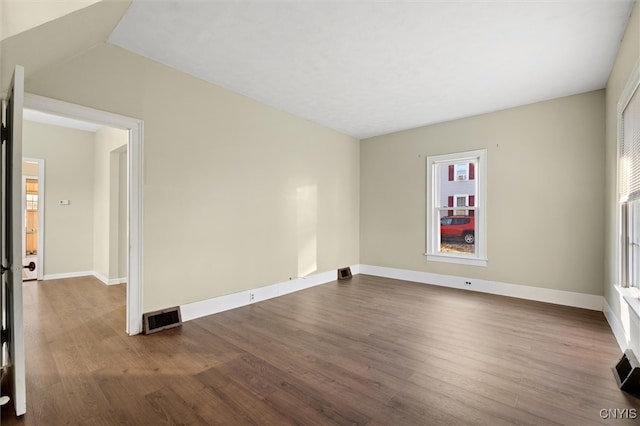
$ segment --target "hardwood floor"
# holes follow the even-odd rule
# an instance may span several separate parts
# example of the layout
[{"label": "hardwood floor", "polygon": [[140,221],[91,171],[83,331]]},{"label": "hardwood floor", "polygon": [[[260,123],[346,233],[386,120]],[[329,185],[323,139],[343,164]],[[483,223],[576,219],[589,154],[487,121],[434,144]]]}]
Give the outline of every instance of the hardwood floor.
[{"label": "hardwood floor", "polygon": [[[147,336],[127,336],[124,332],[125,286],[106,286],[92,278],[25,283],[25,307],[28,399],[27,414],[18,420],[4,407],[1,414],[3,425],[219,424],[304,425],[346,424],[375,425],[529,424],[540,425],[639,424],[640,400],[618,390],[611,369],[621,354],[603,313],[361,275],[349,281],[332,283],[186,323],[180,327]],[[600,419],[602,409],[629,409],[638,419]]]}]

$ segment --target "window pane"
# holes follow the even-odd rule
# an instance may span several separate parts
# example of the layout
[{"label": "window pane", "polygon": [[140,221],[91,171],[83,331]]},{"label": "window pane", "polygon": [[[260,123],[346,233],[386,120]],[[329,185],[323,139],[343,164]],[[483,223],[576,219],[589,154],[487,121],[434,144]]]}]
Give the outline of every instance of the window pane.
[{"label": "window pane", "polygon": [[461,163],[454,165],[454,167],[456,180],[467,180],[468,174],[468,164],[466,163],[459,164]]},{"label": "window pane", "polygon": [[630,279],[629,274],[630,270],[629,265],[630,241],[629,230],[629,208],[628,203],[622,203],[620,207],[621,234],[620,247],[621,247],[620,254],[620,279],[622,287],[628,287],[630,284]]},{"label": "window pane", "polygon": [[[459,161],[440,165],[440,188],[438,188],[440,205],[439,213],[440,221],[440,253],[464,254],[475,255],[475,211],[467,207],[475,207],[476,191],[475,173],[471,175],[470,170],[475,171],[475,161]],[[444,207],[453,207],[445,210]]]},{"label": "window pane", "polygon": [[[438,201],[441,207],[454,207],[462,206],[466,207],[475,206],[470,202],[476,199],[476,182],[475,177],[469,174],[470,168],[475,170],[475,162],[460,162],[448,164],[439,164],[439,170],[440,184]],[[452,210],[451,214],[455,214]]]},{"label": "window pane", "polygon": [[476,229],[475,218],[472,211],[468,209],[461,210],[457,209],[455,215],[449,215],[447,210],[440,210],[440,252],[445,253],[468,254],[475,255],[476,251],[475,242]]},{"label": "window pane", "polygon": [[622,137],[620,151],[620,195],[624,198],[640,198],[640,96],[636,90],[622,114]]}]

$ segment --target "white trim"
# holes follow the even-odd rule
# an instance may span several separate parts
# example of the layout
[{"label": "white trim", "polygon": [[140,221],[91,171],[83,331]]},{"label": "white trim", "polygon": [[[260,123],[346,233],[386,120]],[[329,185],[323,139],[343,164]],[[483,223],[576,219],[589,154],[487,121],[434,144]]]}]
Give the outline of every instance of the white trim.
[{"label": "white trim", "polygon": [[29,121],[52,125],[54,126],[86,131],[94,133],[98,131],[103,125],[68,118],[57,115],[48,114],[43,112],[30,109],[25,109],[23,117],[25,121]]},{"label": "white trim", "polygon": [[[310,275],[303,278],[297,278],[263,287],[256,288],[192,303],[188,303],[180,306],[182,321],[187,321],[229,310],[277,297],[319,285],[337,281],[337,270]],[[352,275],[358,274],[360,269],[358,265],[351,266]]]},{"label": "white trim", "polygon": [[462,255],[451,254],[447,253],[432,254],[428,254],[424,253],[428,261],[434,261],[446,263],[465,264],[473,266],[488,266],[488,259],[479,258],[473,257],[469,257]]},{"label": "white trim", "polygon": [[94,271],[92,274],[94,276],[104,284],[107,285],[113,285],[122,284],[127,282],[127,278],[125,277],[121,278],[109,279],[105,276],[99,273]]},{"label": "white trim", "polygon": [[[487,266],[487,176],[487,149],[469,151],[440,155],[426,156],[426,185],[425,252],[428,261],[433,261],[462,264],[474,266]],[[476,189],[474,206],[470,209],[475,210],[475,254],[463,255],[440,252],[440,223],[439,216],[434,214],[437,209],[456,210],[458,206],[440,206],[439,198],[441,183],[441,177],[436,166],[462,161],[467,162],[474,161],[476,165],[475,170],[475,185]]]},{"label": "white trim", "polygon": [[105,276],[95,271],[93,272],[93,276],[102,282],[103,284],[108,285],[109,279]]},{"label": "white trim", "polygon": [[113,279],[109,279],[105,276],[95,271],[80,271],[78,272],[61,273],[55,274],[50,274],[44,275],[43,280],[50,280],[63,279],[83,277],[92,276],[94,277],[106,285],[114,285],[128,282],[126,277]]},{"label": "white trim", "polygon": [[24,107],[44,112],[101,124],[107,126],[129,130],[128,157],[128,203],[129,207],[128,228],[129,251],[128,256],[128,277],[126,311],[126,332],[132,335],[142,333],[143,279],[143,155],[144,124],[142,120],[111,113],[32,94],[26,93],[24,100]]},{"label": "white trim", "polygon": [[621,115],[624,110],[628,104],[640,84],[640,59],[638,59],[635,64],[633,69],[621,94],[617,106],[618,115]]},{"label": "white trim", "polygon": [[640,289],[634,287],[632,288],[624,288],[619,285],[614,285],[614,287],[629,307],[634,314],[640,319]]},{"label": "white trim", "polygon": [[409,281],[426,284],[481,292],[524,299],[581,308],[599,311],[603,310],[604,296],[564,291],[560,290],[505,283],[473,278],[445,275],[416,271],[368,265],[360,265],[359,273],[376,276]]},{"label": "white trim", "polygon": [[79,271],[77,272],[62,273],[52,274],[48,274],[44,275],[43,280],[47,281],[48,280],[64,279],[91,276],[96,276],[97,278],[95,271]]},{"label": "white trim", "polygon": [[[587,294],[476,279],[393,268],[365,265],[351,265],[352,275],[362,274],[408,281],[425,284],[475,291],[505,296],[587,309],[599,311],[603,310],[604,296]],[[180,305],[183,322],[248,305],[337,280],[337,271],[329,271],[302,278],[298,278],[283,282],[196,302]],[[469,281],[472,285],[464,284]]]},{"label": "white trim", "polygon": [[620,348],[622,352],[623,352],[629,348],[624,328],[614,313],[612,309],[606,300],[604,300],[603,312],[606,318]]}]

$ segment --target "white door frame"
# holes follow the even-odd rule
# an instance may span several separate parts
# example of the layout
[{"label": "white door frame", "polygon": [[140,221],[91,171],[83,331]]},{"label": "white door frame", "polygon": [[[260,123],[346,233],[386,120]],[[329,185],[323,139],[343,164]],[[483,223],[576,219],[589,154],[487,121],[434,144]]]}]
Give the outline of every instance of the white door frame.
[{"label": "white door frame", "polygon": [[128,153],[128,240],[129,244],[128,259],[128,275],[126,309],[126,330],[128,334],[133,335],[142,333],[143,259],[143,222],[143,210],[142,189],[143,163],[142,159],[143,143],[143,121],[138,119],[119,115],[32,94],[25,93],[23,107],[69,118],[79,119],[121,129],[129,130]]},{"label": "white door frame", "polygon": [[[42,159],[23,157],[23,162],[35,163],[38,164],[38,176],[28,176],[23,174],[23,189],[22,193],[23,197],[23,217],[26,210],[25,183],[26,178],[34,177],[38,179],[38,225],[37,260],[37,271],[36,280],[43,280],[44,276],[43,272],[44,246],[44,235],[45,195],[45,186],[44,175],[45,161]],[[23,251],[26,251],[26,227],[23,225]]]}]

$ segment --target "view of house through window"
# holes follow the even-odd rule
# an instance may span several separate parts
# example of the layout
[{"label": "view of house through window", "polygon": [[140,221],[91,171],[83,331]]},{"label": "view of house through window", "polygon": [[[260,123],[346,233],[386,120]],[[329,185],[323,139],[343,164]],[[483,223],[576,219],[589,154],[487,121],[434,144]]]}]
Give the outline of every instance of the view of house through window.
[{"label": "view of house through window", "polygon": [[479,177],[477,171],[484,169],[485,150],[428,157],[427,206],[427,255],[430,260],[451,261],[457,258],[463,263],[467,260],[479,260],[486,263],[484,227],[480,225],[485,221],[483,203],[484,184]]},{"label": "view of house through window", "polygon": [[[437,166],[440,171],[440,187],[439,187],[441,206],[439,210],[440,220],[440,251],[450,253],[475,253],[475,223],[474,219],[475,209],[476,184],[474,172],[476,159],[470,162],[465,161],[461,163],[449,164],[443,163]],[[448,209],[448,207],[456,207],[456,209]]]}]

